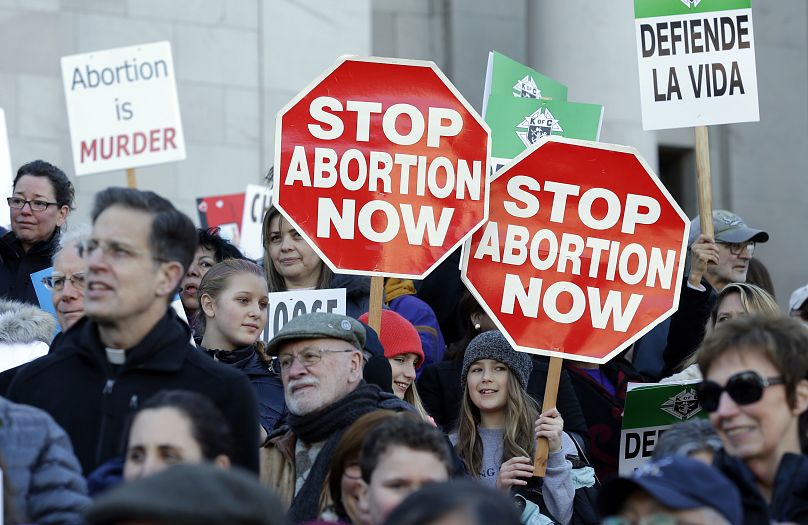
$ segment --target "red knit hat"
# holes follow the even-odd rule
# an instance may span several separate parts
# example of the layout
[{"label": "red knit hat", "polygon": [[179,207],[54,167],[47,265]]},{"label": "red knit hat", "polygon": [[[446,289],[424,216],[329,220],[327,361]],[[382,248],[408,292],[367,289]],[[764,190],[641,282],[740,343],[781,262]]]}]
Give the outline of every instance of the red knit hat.
[{"label": "red knit hat", "polygon": [[[384,350],[384,357],[389,358],[408,353],[412,353],[418,355],[418,360],[415,367],[419,369],[425,359],[419,334],[415,328],[409,321],[399,314],[391,310],[384,309],[381,313],[381,328],[379,337]],[[369,316],[367,312],[358,317],[360,321],[367,323]]]}]

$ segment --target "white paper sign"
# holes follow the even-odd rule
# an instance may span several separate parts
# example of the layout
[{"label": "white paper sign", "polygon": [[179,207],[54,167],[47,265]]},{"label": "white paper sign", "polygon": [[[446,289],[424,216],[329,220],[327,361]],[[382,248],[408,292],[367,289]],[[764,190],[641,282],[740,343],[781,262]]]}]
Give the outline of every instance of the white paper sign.
[{"label": "white paper sign", "polygon": [[[729,2],[714,0],[696,2],[688,8],[673,0],[666,4],[652,0],[635,0],[635,23],[643,129],[648,130],[759,121],[758,95],[751,5],[749,0],[733,0]],[[667,7],[641,7],[645,4]],[[636,16],[640,8],[644,15]]]},{"label": "white paper sign", "polygon": [[269,302],[267,326],[265,330],[265,340],[270,340],[290,319],[313,312],[326,312],[346,315],[346,289],[342,288],[334,289],[310,290],[303,290],[269,293]]},{"label": "white paper sign", "polygon": [[260,185],[248,185],[245,191],[245,199],[241,227],[240,247],[242,252],[248,257],[254,259],[260,258],[264,256],[262,237],[262,227],[264,214],[271,204],[272,188]]},{"label": "white paper sign", "polygon": [[72,149],[76,176],[182,160],[186,156],[170,42],[155,43],[62,57],[62,75],[70,127]]},{"label": "white paper sign", "polygon": [[7,203],[6,197],[12,196],[13,176],[9,145],[4,110],[0,107],[0,198],[0,226],[7,227],[10,223],[10,210]]}]

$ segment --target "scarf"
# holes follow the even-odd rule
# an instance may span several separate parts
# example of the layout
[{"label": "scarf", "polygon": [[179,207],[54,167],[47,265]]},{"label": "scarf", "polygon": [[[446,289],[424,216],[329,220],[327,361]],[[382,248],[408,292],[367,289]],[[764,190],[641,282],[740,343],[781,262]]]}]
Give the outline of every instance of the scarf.
[{"label": "scarf", "polygon": [[236,365],[237,368],[243,368],[255,351],[253,344],[248,346],[239,348],[229,351],[214,349],[204,349],[209,356],[225,364],[232,365]]},{"label": "scarf", "polygon": [[288,516],[292,523],[300,523],[318,518],[320,497],[330,465],[332,455],[344,431],[360,417],[365,414],[379,409],[408,410],[407,404],[391,394],[383,392],[375,385],[368,384],[363,381],[355,390],[343,398],[315,412],[301,416],[288,414],[287,423],[298,439],[309,444],[325,441],[301,489],[292,502]]},{"label": "scarf", "polygon": [[390,278],[386,278],[384,287],[385,297],[385,304],[389,304],[394,299],[406,295],[416,295],[416,290],[413,281],[409,279]]}]

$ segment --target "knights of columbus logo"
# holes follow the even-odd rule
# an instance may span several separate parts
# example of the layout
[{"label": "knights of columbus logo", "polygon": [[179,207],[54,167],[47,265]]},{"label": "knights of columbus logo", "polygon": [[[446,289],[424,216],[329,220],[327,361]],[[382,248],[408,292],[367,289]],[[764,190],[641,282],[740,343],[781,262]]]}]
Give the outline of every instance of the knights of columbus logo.
[{"label": "knights of columbus logo", "polygon": [[681,420],[689,419],[701,411],[696,392],[694,388],[689,388],[670,398],[660,406],[662,410]]},{"label": "knights of columbus logo", "polygon": [[680,0],[689,8],[693,8],[697,7],[701,0]]},{"label": "knights of columbus logo", "polygon": [[518,124],[516,133],[527,148],[543,137],[564,132],[558,121],[545,106],[537,110],[537,111],[526,117]]},{"label": "knights of columbus logo", "polygon": [[525,77],[516,83],[513,87],[513,96],[520,98],[541,98],[541,92],[533,78],[527,75]]}]

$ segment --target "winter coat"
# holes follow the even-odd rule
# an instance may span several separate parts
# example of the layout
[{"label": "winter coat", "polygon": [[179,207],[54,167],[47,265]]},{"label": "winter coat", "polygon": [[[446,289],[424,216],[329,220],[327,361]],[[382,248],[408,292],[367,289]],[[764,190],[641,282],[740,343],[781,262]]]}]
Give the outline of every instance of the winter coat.
[{"label": "winter coat", "polygon": [[[615,386],[616,394],[612,395],[583,369],[573,365],[571,361],[565,361],[564,368],[568,371],[587,424],[590,448],[589,458],[599,478],[603,479],[617,474],[622,424],[622,416],[628,382],[646,382],[645,377],[638,373],[629,362],[618,356],[600,367],[600,371]],[[561,398],[559,393],[559,403]]]},{"label": "winter coat", "polygon": [[[420,337],[424,356],[424,365],[441,362],[443,359],[446,346],[435,314],[431,307],[423,301],[415,296],[415,289],[411,280],[406,279],[388,278],[385,284],[385,294],[388,308],[404,317],[415,327]],[[423,369],[422,365],[418,370],[418,376]]]},{"label": "winter coat", "polygon": [[808,523],[808,456],[788,453],[783,455],[777,470],[770,504],[768,504],[758,490],[754,476],[741,459],[732,456],[721,450],[716,453],[713,460],[713,465],[732,481],[740,491],[744,515],[744,525],[775,523]]},{"label": "winter coat", "polygon": [[190,328],[176,316],[173,310],[167,309],[166,314],[138,344],[126,351],[126,363],[120,366],[111,365],[106,356],[105,348],[99,337],[97,323],[86,318],[77,322],[61,339],[59,350],[29,364],[19,371],[11,384],[8,397],[14,401],[34,405],[46,411],[68,432],[85,473],[89,473],[110,458],[123,455],[126,440],[125,431],[128,420],[140,404],[161,390],[170,389],[185,389],[205,395],[218,407],[230,425],[235,441],[234,463],[258,472],[258,417],[254,391],[243,373],[213,361],[190,344]]},{"label": "winter coat", "polygon": [[57,229],[50,239],[37,243],[25,252],[15,233],[10,231],[0,236],[0,297],[25,302],[38,306],[39,304],[30,276],[32,274],[52,266],[52,257],[58,246],[59,230]]},{"label": "winter coat", "polygon": [[263,362],[255,348],[255,344],[228,352],[206,349],[200,346],[208,355],[224,364],[239,370],[247,376],[256,393],[261,426],[269,433],[273,431],[286,413],[286,409],[283,385],[280,377],[270,370],[270,366]]},{"label": "winter coat", "polygon": [[364,313],[369,311],[370,295],[370,278],[363,276],[344,274],[335,274],[332,278],[328,288],[346,288],[346,315],[356,319]]},{"label": "winter coat", "polygon": [[73,451],[69,438],[47,413],[33,407],[17,404],[0,397],[0,453],[5,461],[4,480],[10,489],[14,513],[21,523],[54,524],[81,523],[81,511],[92,502],[87,495],[87,487],[81,472],[81,467]]},{"label": "winter coat", "polygon": [[15,301],[0,300],[0,371],[5,371],[38,358],[48,353],[48,346],[56,329],[57,325],[55,317],[32,305]]}]

